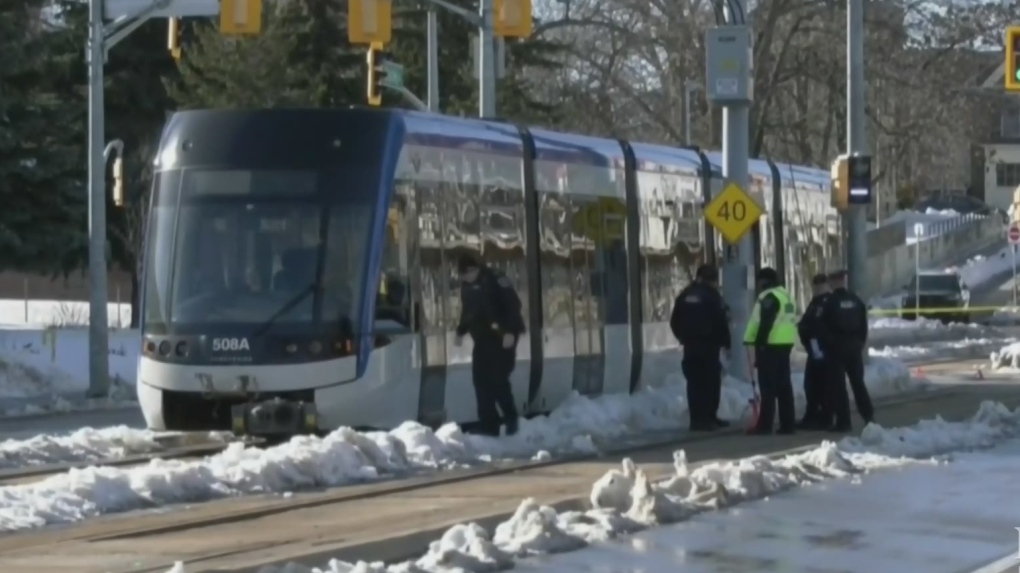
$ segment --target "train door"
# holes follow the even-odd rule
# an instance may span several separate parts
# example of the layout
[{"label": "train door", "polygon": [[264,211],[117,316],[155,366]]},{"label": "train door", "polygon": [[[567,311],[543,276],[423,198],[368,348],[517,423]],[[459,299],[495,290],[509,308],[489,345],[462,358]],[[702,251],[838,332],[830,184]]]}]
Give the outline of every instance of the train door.
[{"label": "train door", "polygon": [[581,195],[574,195],[569,198],[571,209],[571,239],[570,270],[573,284],[574,304],[574,352],[573,389],[582,395],[593,396],[601,394],[603,387],[605,363],[604,340],[604,310],[600,302],[604,293],[602,276],[604,269],[601,253],[602,245],[601,230],[603,226],[602,216],[597,197],[588,197]]},{"label": "train door", "polygon": [[438,174],[430,173],[415,181],[413,203],[415,220],[413,221],[417,267],[412,269],[412,288],[418,304],[416,318],[421,351],[421,383],[419,395],[418,420],[426,425],[439,425],[447,420],[446,401],[447,369],[447,331],[449,322],[447,304],[450,288],[449,274],[443,263],[443,221],[440,213],[442,196]]}]

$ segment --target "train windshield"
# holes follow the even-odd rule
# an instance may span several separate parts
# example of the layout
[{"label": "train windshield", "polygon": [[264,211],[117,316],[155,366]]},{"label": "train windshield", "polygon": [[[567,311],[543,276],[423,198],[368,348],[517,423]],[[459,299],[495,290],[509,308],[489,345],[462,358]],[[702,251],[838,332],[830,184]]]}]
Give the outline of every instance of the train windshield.
[{"label": "train windshield", "polygon": [[375,200],[373,192],[344,191],[342,174],[317,171],[181,169],[158,173],[149,221],[145,287],[145,321],[147,330],[180,333],[214,332],[221,328],[242,329],[256,335],[273,329],[304,330],[312,326],[357,331]]}]

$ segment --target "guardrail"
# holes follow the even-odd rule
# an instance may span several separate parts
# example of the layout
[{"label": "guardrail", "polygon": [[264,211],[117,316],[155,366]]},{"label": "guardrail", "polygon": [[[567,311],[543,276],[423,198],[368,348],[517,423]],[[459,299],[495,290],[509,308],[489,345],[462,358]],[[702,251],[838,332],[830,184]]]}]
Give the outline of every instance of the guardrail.
[{"label": "guardrail", "polygon": [[1000,217],[993,215],[963,215],[929,223],[930,227],[923,240],[905,242],[905,226],[913,223],[904,221],[880,227],[869,232],[868,270],[869,290],[865,294],[868,298],[900,291],[902,285],[908,282],[919,267],[923,269],[940,268],[1000,240],[1005,247],[1005,226]]}]

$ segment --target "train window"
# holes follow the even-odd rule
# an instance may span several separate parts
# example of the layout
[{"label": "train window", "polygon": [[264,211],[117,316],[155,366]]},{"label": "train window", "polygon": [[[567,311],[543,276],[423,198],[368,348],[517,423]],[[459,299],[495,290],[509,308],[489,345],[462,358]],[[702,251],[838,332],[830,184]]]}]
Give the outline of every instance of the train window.
[{"label": "train window", "polygon": [[421,306],[421,323],[420,328],[426,339],[425,366],[440,366],[446,364],[446,332],[450,310],[446,303],[449,296],[450,287],[447,273],[444,269],[444,222],[440,216],[444,196],[442,184],[434,181],[421,180],[413,182],[418,221],[419,269],[419,282]]},{"label": "train window", "polygon": [[677,293],[687,281],[680,271],[677,261],[677,242],[678,228],[676,218],[676,209],[668,203],[675,202],[675,197],[664,197],[664,190],[656,187],[649,183],[641,184],[640,181],[654,181],[654,179],[639,178],[638,194],[639,198],[640,242],[639,255],[641,259],[643,314],[643,321],[651,323],[668,321],[674,299]]},{"label": "train window", "polygon": [[571,235],[570,207],[565,197],[556,190],[539,194],[539,231],[541,258],[540,264],[542,292],[543,322],[546,329],[572,329],[575,303],[570,269]]},{"label": "train window", "polygon": [[412,247],[414,228],[413,222],[409,219],[413,212],[413,206],[409,205],[407,185],[399,185],[387,214],[387,224],[383,239],[383,248],[380,269],[380,279],[376,296],[374,329],[377,334],[393,334],[411,331],[414,323],[412,314],[413,298],[410,288],[410,278],[411,258],[415,251]]}]

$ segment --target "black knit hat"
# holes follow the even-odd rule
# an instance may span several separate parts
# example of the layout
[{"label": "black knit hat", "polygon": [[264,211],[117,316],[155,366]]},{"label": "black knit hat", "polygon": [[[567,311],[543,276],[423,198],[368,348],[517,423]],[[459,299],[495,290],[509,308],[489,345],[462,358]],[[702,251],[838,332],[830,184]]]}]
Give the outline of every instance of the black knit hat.
[{"label": "black knit hat", "polygon": [[463,254],[458,258],[457,265],[458,273],[462,274],[471,269],[481,269],[481,263],[475,255],[471,254]]},{"label": "black knit hat", "polygon": [[719,277],[718,269],[714,265],[704,264],[698,267],[696,271],[696,278],[706,282],[714,283],[718,281]]}]

